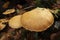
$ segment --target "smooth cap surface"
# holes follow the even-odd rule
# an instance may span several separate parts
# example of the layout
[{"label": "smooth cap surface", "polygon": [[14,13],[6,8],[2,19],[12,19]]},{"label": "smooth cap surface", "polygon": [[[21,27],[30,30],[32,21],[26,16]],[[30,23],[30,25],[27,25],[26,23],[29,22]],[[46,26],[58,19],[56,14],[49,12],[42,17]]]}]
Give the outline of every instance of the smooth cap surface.
[{"label": "smooth cap surface", "polygon": [[32,10],[27,12],[22,15],[22,19],[21,19],[23,27],[28,30],[38,32],[44,31],[48,29],[53,23],[54,22],[54,18],[50,11],[48,9],[42,8],[36,8]]}]

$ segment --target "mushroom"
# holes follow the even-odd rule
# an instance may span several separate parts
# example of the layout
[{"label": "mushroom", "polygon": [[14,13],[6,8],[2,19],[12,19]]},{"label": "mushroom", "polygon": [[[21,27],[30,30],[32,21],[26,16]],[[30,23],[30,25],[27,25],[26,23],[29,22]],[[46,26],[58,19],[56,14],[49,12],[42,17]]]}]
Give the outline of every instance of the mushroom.
[{"label": "mushroom", "polygon": [[15,29],[23,27],[22,26],[20,19],[21,21],[21,16],[23,15],[19,15],[12,17],[9,21],[9,25],[11,28],[15,28]]},{"label": "mushroom", "polygon": [[3,30],[4,29],[6,25],[1,23],[0,24],[0,30]]},{"label": "mushroom", "polygon": [[2,13],[5,15],[10,14],[15,12],[15,9],[9,9],[4,12]]},{"label": "mushroom", "polygon": [[24,29],[37,32],[41,32],[47,30],[50,26],[51,28],[51,26],[54,22],[54,18],[52,14],[49,10],[45,8],[40,8],[38,7],[30,11],[26,12],[22,15],[21,21],[23,28],[26,28]]},{"label": "mushroom", "polygon": [[10,20],[6,19],[0,19],[0,30],[3,30],[6,26],[7,25],[3,23],[6,23]]},{"label": "mushroom", "polygon": [[0,19],[0,23],[5,23],[9,21],[8,19]]}]

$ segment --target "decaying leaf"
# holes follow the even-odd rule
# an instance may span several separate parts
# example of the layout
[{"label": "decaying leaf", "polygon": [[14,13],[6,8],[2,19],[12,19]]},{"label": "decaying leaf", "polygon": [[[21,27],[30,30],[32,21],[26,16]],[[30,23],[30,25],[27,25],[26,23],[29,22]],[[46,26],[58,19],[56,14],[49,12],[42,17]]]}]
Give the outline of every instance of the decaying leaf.
[{"label": "decaying leaf", "polygon": [[58,29],[60,28],[60,21],[56,21],[54,26],[57,30]]},{"label": "decaying leaf", "polygon": [[10,3],[9,1],[5,3],[4,3],[2,7],[4,8],[8,8],[8,7]]}]

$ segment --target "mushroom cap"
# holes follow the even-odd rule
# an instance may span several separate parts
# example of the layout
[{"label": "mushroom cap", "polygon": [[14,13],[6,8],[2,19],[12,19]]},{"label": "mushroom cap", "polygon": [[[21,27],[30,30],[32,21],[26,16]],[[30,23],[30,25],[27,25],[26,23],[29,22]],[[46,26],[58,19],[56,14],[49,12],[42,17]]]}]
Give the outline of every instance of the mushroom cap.
[{"label": "mushroom cap", "polygon": [[9,21],[9,25],[11,28],[15,28],[15,29],[23,27],[22,26],[20,19],[21,21],[21,16],[23,15],[19,15],[12,17]]},{"label": "mushroom cap", "polygon": [[9,9],[4,12],[2,13],[5,15],[10,14],[15,12],[15,9]]},{"label": "mushroom cap", "polygon": [[27,30],[38,32],[44,31],[48,29],[54,22],[54,18],[52,14],[48,9],[44,8],[36,8],[23,14],[22,17],[21,22],[24,28]]},{"label": "mushroom cap", "polygon": [[2,30],[7,26],[5,24],[0,23],[0,30]]}]

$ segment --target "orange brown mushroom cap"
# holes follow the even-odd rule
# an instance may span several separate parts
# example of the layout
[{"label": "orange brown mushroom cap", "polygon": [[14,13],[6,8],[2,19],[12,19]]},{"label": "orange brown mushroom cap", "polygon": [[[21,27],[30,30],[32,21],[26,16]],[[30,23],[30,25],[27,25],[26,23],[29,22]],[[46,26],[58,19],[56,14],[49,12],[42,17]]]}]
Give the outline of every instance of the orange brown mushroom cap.
[{"label": "orange brown mushroom cap", "polygon": [[13,17],[9,20],[9,25],[12,29],[13,28],[17,29],[22,27],[21,20],[20,22],[21,18],[22,15],[17,15]]},{"label": "orange brown mushroom cap", "polygon": [[0,30],[3,30],[4,29],[6,25],[1,23],[0,24]]},{"label": "orange brown mushroom cap", "polygon": [[39,32],[47,30],[54,22],[54,18],[52,14],[48,9],[42,8],[36,8],[23,14],[22,17],[21,22],[24,28],[28,30],[33,31]]}]

